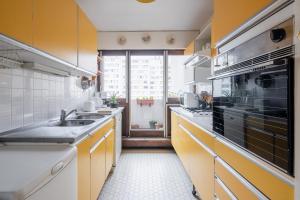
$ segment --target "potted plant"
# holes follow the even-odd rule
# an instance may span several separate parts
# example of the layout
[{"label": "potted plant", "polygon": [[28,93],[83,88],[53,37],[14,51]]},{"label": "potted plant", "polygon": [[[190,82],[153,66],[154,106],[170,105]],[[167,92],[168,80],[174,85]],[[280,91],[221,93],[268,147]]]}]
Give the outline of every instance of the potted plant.
[{"label": "potted plant", "polygon": [[150,130],[151,129],[155,129],[157,127],[155,126],[157,122],[158,121],[153,120],[149,121]]},{"label": "potted plant", "polygon": [[113,108],[117,108],[118,107],[117,94],[118,93],[113,93],[110,99],[110,107]]}]

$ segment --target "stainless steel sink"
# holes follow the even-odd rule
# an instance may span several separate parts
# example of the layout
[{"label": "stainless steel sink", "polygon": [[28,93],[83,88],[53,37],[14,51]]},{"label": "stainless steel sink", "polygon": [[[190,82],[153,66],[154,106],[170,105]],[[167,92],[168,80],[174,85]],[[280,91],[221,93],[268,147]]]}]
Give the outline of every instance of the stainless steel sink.
[{"label": "stainless steel sink", "polygon": [[100,119],[106,116],[99,114],[86,114],[84,115],[78,115],[75,117],[73,118],[76,119]]},{"label": "stainless steel sink", "polygon": [[68,127],[83,126],[89,125],[95,122],[95,120],[86,120],[80,119],[82,120],[78,119],[69,119],[71,120],[66,120],[63,122],[59,121],[55,123],[49,124],[51,126],[55,126]]}]

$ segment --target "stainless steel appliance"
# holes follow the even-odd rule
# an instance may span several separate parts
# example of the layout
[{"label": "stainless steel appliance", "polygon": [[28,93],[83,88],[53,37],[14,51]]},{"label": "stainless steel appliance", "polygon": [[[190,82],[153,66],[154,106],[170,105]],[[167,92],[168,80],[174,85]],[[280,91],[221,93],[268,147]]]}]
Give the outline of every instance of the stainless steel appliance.
[{"label": "stainless steel appliance", "polygon": [[185,94],[184,92],[184,97],[182,98],[184,98],[183,102],[183,106],[187,108],[198,108],[199,106],[199,97],[195,94],[190,92],[186,92]]},{"label": "stainless steel appliance", "polygon": [[219,56],[215,61],[213,83],[213,130],[220,135],[289,174],[293,176],[294,132],[294,74],[294,70],[293,19],[290,19],[275,27],[238,46]]}]

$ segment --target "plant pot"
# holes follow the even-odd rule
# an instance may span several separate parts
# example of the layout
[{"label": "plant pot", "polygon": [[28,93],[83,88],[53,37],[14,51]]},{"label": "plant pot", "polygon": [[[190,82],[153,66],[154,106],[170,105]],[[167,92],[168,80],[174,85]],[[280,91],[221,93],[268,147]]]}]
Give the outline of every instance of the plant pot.
[{"label": "plant pot", "polygon": [[155,129],[157,127],[155,126],[157,122],[151,121],[149,123],[150,129]]},{"label": "plant pot", "polygon": [[110,103],[110,107],[113,108],[117,108],[118,107],[118,103]]}]

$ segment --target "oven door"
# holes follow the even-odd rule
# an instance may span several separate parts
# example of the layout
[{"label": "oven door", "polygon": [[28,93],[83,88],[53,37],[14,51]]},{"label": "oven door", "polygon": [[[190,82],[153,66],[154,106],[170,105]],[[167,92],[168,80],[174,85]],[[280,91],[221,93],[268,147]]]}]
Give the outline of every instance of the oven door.
[{"label": "oven door", "polygon": [[274,61],[270,64],[251,67],[248,71],[234,73],[213,80],[213,127],[214,131],[231,141],[288,173],[293,176],[293,81],[293,58],[286,58]]}]

